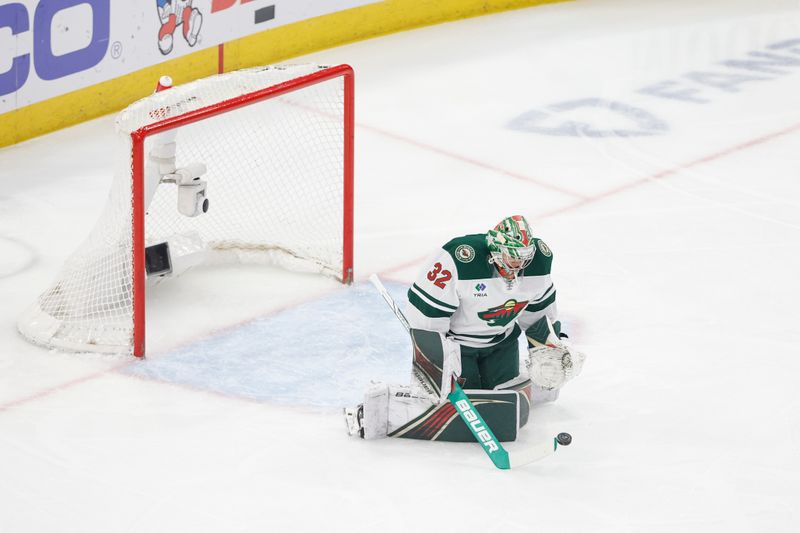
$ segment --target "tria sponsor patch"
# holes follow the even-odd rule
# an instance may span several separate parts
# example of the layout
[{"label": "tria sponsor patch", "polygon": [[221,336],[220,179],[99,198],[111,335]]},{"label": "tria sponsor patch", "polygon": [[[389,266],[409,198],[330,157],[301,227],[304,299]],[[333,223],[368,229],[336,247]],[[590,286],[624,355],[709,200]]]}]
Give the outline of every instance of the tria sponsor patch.
[{"label": "tria sponsor patch", "polygon": [[476,292],[472,293],[474,297],[483,298],[488,296],[489,295],[485,292],[487,288],[487,286],[483,283],[478,283],[474,288]]}]

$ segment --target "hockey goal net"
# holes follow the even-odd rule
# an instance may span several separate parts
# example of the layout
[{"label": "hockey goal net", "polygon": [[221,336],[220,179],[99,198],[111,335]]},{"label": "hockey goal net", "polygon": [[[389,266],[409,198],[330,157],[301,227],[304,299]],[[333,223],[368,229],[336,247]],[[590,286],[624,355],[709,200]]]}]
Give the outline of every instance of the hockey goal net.
[{"label": "hockey goal net", "polygon": [[352,278],[353,186],[353,72],[349,66],[298,65],[262,67],[213,76],[156,93],[129,106],[115,119],[120,148],[112,188],[102,216],[89,236],[68,259],[55,281],[17,322],[21,334],[36,344],[59,349],[145,355],[145,289],[198,264],[235,262],[276,264],[292,270],[316,272],[350,282]]}]

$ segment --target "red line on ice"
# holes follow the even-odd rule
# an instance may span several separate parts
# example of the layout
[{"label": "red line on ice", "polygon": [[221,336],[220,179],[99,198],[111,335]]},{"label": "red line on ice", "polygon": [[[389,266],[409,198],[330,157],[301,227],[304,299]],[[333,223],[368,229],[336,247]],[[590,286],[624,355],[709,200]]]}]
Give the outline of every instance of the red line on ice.
[{"label": "red line on ice", "polygon": [[442,155],[494,172],[516,179],[530,183],[533,183],[540,187],[575,198],[588,198],[583,194],[563,188],[541,179],[517,173],[453,152],[413,139],[375,127],[359,123],[358,127],[369,130],[382,135],[414,146],[432,152]]},{"label": "red line on ice", "polygon": [[[537,180],[505,171],[416,141],[372,128],[367,128],[397,139],[492,170],[536,184],[575,197],[582,198],[578,202],[538,215],[538,219],[550,217],[570,211],[640,186],[651,181],[662,179],[676,174],[681,171],[719,159],[800,130],[800,122],[782,130],[753,139],[680,165],[663,170],[591,197],[576,194]],[[79,384],[87,382],[117,370],[135,361],[125,362],[112,368],[90,374],[40,391],[31,395],[0,404],[0,413],[27,403],[67,389]],[[385,275],[408,267],[421,261],[423,257],[382,271]],[[238,323],[240,325],[286,309],[286,306],[269,313]],[[233,327],[221,328],[218,332]]]},{"label": "red line on ice", "polygon": [[[544,219],[568,212],[613,196],[619,193],[628,191],[650,182],[670,177],[680,172],[703,164],[708,163],[762,144],[783,136],[800,130],[800,123],[798,123],[773,133],[762,136],[677,166],[665,169],[590,197],[583,197],[580,201],[549,211],[536,215],[535,219]],[[417,264],[425,258],[419,257],[412,260],[383,271],[384,274],[390,274]]]},{"label": "red line on ice", "polygon": [[574,210],[583,206],[638,187],[652,181],[663,179],[674,175],[680,172],[700,165],[721,159],[725,157],[762,144],[780,137],[800,130],[800,123],[789,127],[745,142],[674,167],[668,168],[630,182],[578,202],[536,216],[536,218],[547,218],[555,215]]}]

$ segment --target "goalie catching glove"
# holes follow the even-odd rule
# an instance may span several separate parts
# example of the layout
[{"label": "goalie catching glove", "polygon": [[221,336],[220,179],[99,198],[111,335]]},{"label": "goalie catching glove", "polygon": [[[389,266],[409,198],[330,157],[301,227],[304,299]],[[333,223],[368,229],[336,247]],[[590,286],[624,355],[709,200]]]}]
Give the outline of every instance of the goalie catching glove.
[{"label": "goalie catching glove", "polygon": [[[526,333],[529,347],[527,364],[529,376],[532,382],[547,390],[559,389],[568,381],[580,374],[585,358],[584,354],[576,350],[560,337],[551,321],[545,317],[546,324],[535,324]],[[537,335],[536,326],[546,326],[546,338],[542,339],[543,335]]]}]

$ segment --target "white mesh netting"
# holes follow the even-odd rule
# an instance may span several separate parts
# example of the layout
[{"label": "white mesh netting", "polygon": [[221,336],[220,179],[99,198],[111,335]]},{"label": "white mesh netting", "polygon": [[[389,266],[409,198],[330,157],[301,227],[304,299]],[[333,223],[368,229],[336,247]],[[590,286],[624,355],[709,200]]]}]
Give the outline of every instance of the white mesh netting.
[{"label": "white mesh netting", "polygon": [[[227,107],[224,113],[145,138],[144,151],[145,246],[168,242],[175,275],[188,266],[219,262],[254,262],[280,265],[294,270],[311,271],[341,278],[343,261],[344,105],[344,78],[338,77],[234,109]],[[256,68],[215,76],[162,91],[133,104],[119,114],[116,121],[120,146],[112,189],[103,214],[85,242],[70,256],[54,283],[19,320],[18,328],[26,338],[41,345],[73,350],[131,353],[134,324],[133,275],[133,257],[132,133],[144,126],[204,108],[324,70],[315,64]],[[178,209],[178,186],[163,179],[151,156],[170,140],[176,144],[174,163],[179,168],[202,162],[208,170],[200,179],[207,181],[208,212],[195,217],[183,216]]]}]

